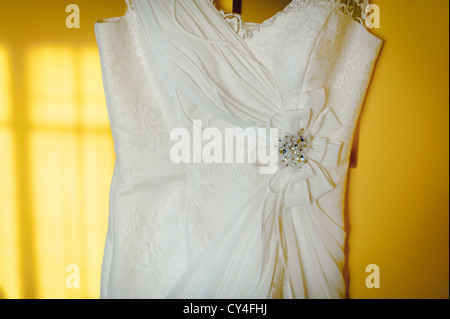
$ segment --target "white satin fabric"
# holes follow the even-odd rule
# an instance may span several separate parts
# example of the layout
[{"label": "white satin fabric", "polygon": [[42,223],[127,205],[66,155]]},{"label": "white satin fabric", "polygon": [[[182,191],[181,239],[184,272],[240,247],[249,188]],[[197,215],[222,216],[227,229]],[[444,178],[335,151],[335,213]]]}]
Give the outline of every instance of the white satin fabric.
[{"label": "white satin fabric", "polygon": [[[346,177],[354,131],[381,42],[362,26],[340,11],[335,1],[317,0],[295,0],[284,10],[262,24],[245,24],[237,33],[208,0],[134,0],[124,17],[99,21],[95,27],[101,59],[105,91],[117,158],[110,198],[110,216],[102,272],[102,298],[341,298],[345,296],[345,283],[343,277],[345,232],[343,215]],[[261,175],[256,164],[174,164],[170,159],[170,131],[181,126],[192,130],[193,120],[201,120],[204,127],[226,128],[275,126],[284,134],[306,129],[315,137],[305,170],[294,172],[287,167],[272,175]]]}]

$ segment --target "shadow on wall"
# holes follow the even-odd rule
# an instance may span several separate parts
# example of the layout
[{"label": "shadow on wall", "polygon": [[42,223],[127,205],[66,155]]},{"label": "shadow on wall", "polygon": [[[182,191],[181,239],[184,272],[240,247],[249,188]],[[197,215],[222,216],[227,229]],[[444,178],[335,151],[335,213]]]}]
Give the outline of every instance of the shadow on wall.
[{"label": "shadow on wall", "polygon": [[7,299],[7,297],[2,287],[0,287],[0,299]]},{"label": "shadow on wall", "polygon": [[[351,235],[351,228],[352,226],[350,222],[351,218],[352,209],[349,204],[351,195],[352,183],[352,170],[357,169],[358,165],[359,151],[360,137],[361,123],[363,119],[365,112],[365,101],[364,99],[360,115],[355,129],[353,142],[352,149],[350,157],[349,170],[347,179],[345,201],[344,215],[345,231],[347,235],[344,247],[345,261],[343,270],[344,280],[345,280],[347,289],[346,294],[346,299],[351,299],[350,290],[350,283],[351,279],[350,276],[351,270],[349,264],[349,257],[351,252],[351,248],[349,243],[349,239]],[[373,77],[376,74],[379,61],[378,59],[374,68],[374,72]],[[381,50],[380,55],[381,57],[382,52]],[[369,89],[367,93],[371,90]]]},{"label": "shadow on wall", "polygon": [[[24,48],[16,47],[0,50],[0,69],[5,70],[0,77],[0,202],[0,250],[6,253],[0,255],[0,262],[2,266],[0,298],[27,298],[78,298],[84,296],[96,298],[99,288],[101,261],[108,209],[109,185],[113,169],[114,155],[103,92],[97,47],[90,45],[60,45],[53,43]],[[67,290],[64,284],[66,275],[65,271],[67,264],[77,264],[84,269],[82,290]]]},{"label": "shadow on wall", "polygon": [[[37,0],[33,1],[1,1],[3,12],[9,12],[0,19],[0,246],[0,298],[59,298],[97,298],[99,289],[101,261],[107,222],[109,189],[114,161],[113,145],[106,110],[99,59],[94,30],[94,22],[103,17],[124,15],[126,5],[124,0],[77,0],[81,15],[81,27],[77,29],[68,29],[65,22],[68,14],[65,9],[70,2],[63,3],[59,0]],[[65,285],[66,274],[65,269],[68,264],[78,264],[83,270],[81,289],[67,289]]]}]

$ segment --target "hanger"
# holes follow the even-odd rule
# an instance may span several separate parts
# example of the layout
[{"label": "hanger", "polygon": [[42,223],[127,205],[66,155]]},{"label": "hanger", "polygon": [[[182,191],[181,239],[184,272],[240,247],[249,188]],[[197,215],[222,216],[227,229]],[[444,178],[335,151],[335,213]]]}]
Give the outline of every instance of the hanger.
[{"label": "hanger", "polygon": [[242,13],[242,0],[233,0],[233,13],[240,14]]}]

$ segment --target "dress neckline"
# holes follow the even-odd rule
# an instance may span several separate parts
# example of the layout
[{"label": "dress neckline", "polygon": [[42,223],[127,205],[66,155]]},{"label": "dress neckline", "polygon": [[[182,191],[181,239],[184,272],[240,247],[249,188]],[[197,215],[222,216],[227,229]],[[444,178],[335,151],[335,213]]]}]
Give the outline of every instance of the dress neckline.
[{"label": "dress neckline", "polygon": [[[291,7],[293,3],[299,1],[297,0],[291,0],[285,8],[275,13],[270,17],[263,21],[259,23],[253,22],[249,22],[242,19],[242,14],[233,13],[229,13],[234,16],[238,16],[242,24],[247,24],[252,25],[258,27],[260,27],[266,24],[270,21],[271,21],[278,16],[284,13]],[[214,10],[222,19],[225,22],[229,25],[225,18],[220,12],[214,4],[209,0],[207,0],[210,4]]]},{"label": "dress neckline", "polygon": [[[205,0],[212,10],[226,26],[231,32],[237,40],[241,42],[244,46],[251,54],[254,57],[253,51],[249,48],[246,40],[238,34],[238,33],[230,24],[227,20],[225,16],[220,12],[214,4],[212,0]],[[272,21],[279,16],[286,13],[292,6],[296,2],[301,0],[291,0],[287,6],[283,9],[277,12],[267,19],[260,23],[247,22],[243,20],[241,15],[237,14],[231,13],[231,15],[239,17],[240,24],[242,25],[246,24],[247,25],[251,25],[257,28],[260,28],[266,25],[271,21]]]}]

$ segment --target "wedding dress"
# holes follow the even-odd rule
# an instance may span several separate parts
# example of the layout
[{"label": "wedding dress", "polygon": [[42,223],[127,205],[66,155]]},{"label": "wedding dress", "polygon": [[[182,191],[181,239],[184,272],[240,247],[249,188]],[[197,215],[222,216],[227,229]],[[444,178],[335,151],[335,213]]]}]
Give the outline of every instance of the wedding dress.
[{"label": "wedding dress", "polygon": [[[348,14],[349,8],[336,1],[316,0],[293,0],[283,11],[261,24],[243,23],[238,16],[223,15],[209,0],[134,0],[123,17],[100,20],[95,25],[109,115],[117,158],[111,188],[109,222],[102,269],[101,298],[343,298],[346,289],[343,277],[345,232],[343,215],[346,180],[353,137],[362,104],[382,42]],[[183,128],[194,134],[194,123],[225,132],[227,128],[278,128],[280,163],[275,174],[262,174],[258,163],[176,163],[172,160],[173,130]]]}]

